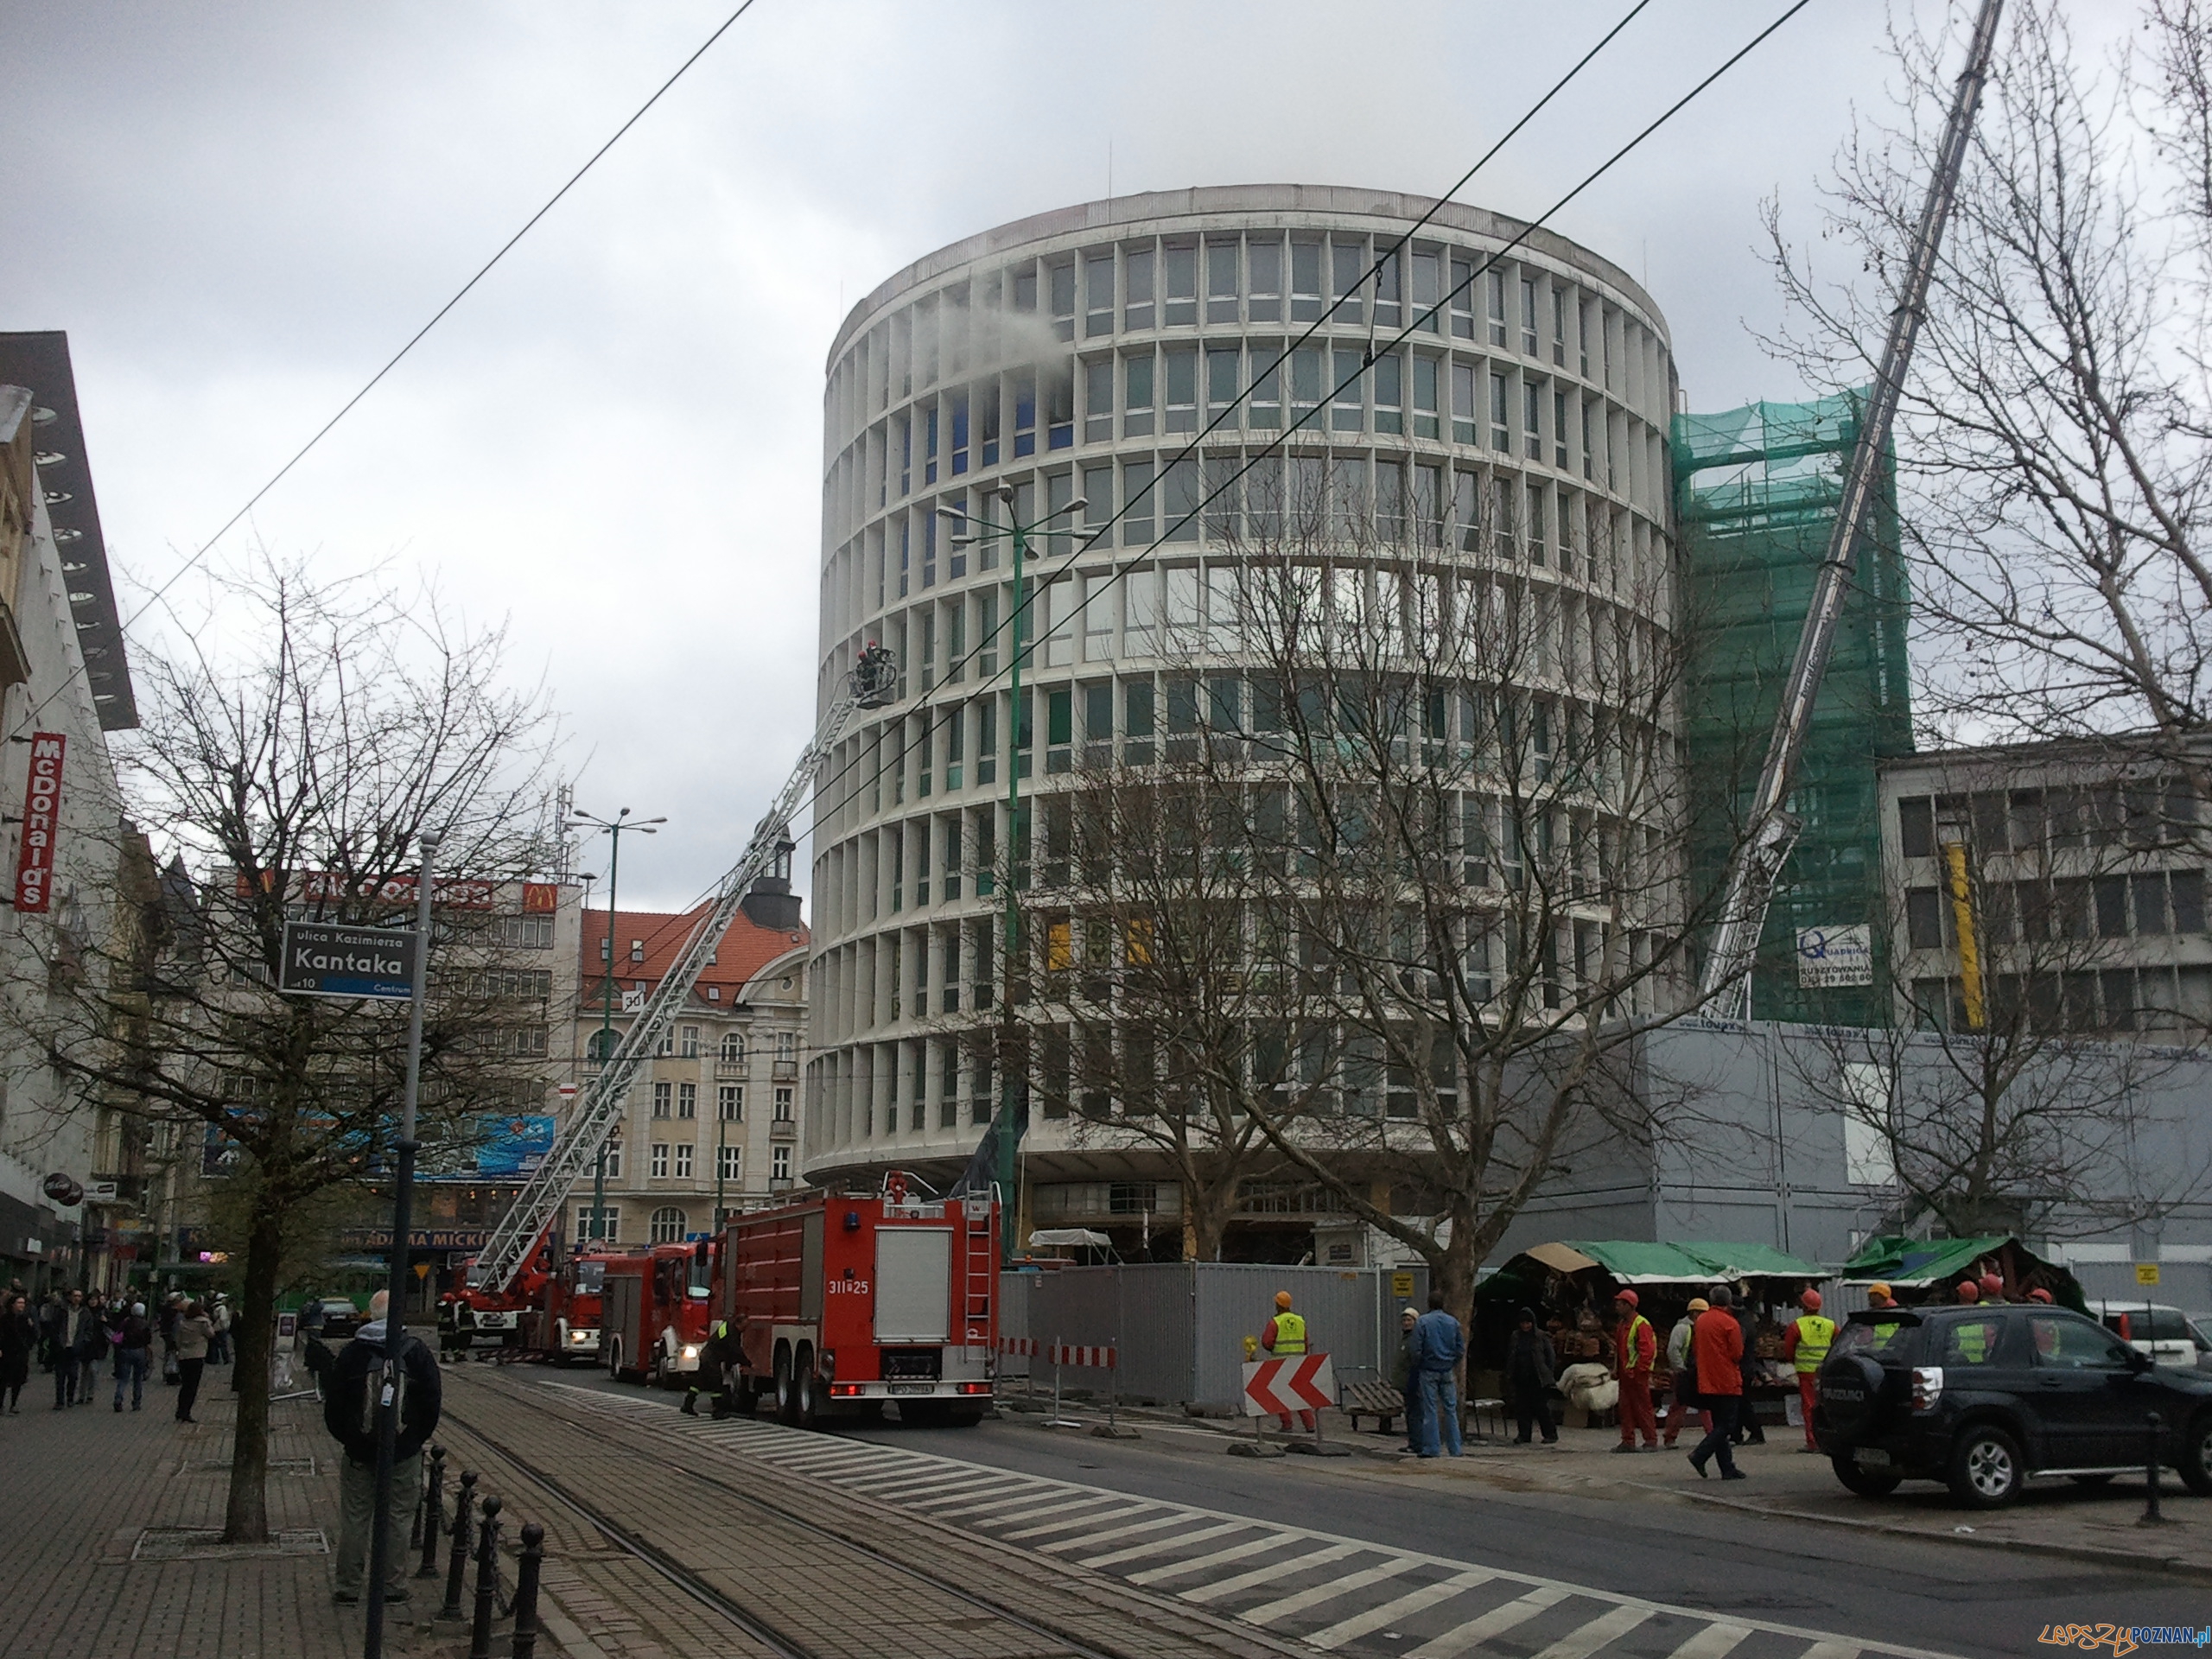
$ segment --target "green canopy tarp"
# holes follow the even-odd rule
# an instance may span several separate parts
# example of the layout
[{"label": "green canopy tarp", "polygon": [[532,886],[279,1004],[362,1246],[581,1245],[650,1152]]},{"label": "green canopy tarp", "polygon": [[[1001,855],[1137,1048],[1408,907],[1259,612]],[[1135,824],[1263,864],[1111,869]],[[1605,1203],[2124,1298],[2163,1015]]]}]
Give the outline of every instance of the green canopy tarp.
[{"label": "green canopy tarp", "polygon": [[1960,1280],[1978,1275],[1984,1262],[1997,1262],[2012,1294],[2018,1295],[2037,1284],[2049,1289],[2060,1304],[2085,1311],[2081,1288],[2070,1272],[2033,1254],[2016,1236],[2001,1236],[1916,1240],[1897,1236],[1878,1236],[1869,1239],[1845,1266],[1840,1275],[1846,1281],[1862,1284],[1885,1281],[1897,1289],[1942,1291]]},{"label": "green canopy tarp", "polygon": [[[1572,1274],[1594,1268],[1601,1270],[1618,1283],[1704,1285],[1746,1278],[1775,1278],[1815,1281],[1827,1276],[1822,1268],[1768,1246],[1751,1243],[1660,1243],[1639,1241],[1574,1241],[1535,1245],[1507,1262],[1493,1278],[1497,1283],[1493,1296],[1522,1295],[1522,1286],[1541,1281],[1547,1271]],[[1491,1291],[1491,1281],[1485,1281],[1483,1291]]]}]

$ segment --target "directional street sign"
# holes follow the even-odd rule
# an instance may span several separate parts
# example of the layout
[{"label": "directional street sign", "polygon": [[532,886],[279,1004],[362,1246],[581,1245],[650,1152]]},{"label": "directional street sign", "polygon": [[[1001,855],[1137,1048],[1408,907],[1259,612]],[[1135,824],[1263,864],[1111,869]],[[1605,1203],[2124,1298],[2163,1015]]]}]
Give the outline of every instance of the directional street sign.
[{"label": "directional street sign", "polygon": [[1243,1364],[1243,1392],[1240,1406],[1244,1415],[1287,1415],[1294,1412],[1334,1407],[1337,1400],[1329,1355],[1313,1352],[1303,1357],[1260,1361]]},{"label": "directional street sign", "polygon": [[287,994],[407,1001],[412,996],[419,934],[412,929],[376,929],[292,921],[284,924],[278,989]]}]

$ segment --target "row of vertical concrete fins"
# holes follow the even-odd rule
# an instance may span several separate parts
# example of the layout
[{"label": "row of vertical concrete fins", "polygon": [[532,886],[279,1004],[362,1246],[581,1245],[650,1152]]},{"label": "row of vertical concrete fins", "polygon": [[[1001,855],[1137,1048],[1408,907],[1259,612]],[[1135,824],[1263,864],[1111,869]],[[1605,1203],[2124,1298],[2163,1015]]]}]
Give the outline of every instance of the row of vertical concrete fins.
[{"label": "row of vertical concrete fins", "polygon": [[[1673,463],[1692,669],[1687,741],[1694,799],[1694,890],[1716,893],[1724,877],[1732,831],[1745,814],[1836,517],[1843,470],[1859,435],[1861,397],[1849,393],[1805,404],[1758,403],[1713,415],[1679,414],[1672,424]],[[1853,550],[1854,577],[1791,801],[1804,827],[1782,872],[1766,920],[1751,990],[1755,1018],[1865,1025],[1885,1020],[1877,761],[1911,751],[1906,637],[1907,596],[1892,471],[1886,463],[1879,505],[1871,531]],[[1876,966],[1873,988],[1801,988],[1796,959],[1800,930],[1870,925]]]}]

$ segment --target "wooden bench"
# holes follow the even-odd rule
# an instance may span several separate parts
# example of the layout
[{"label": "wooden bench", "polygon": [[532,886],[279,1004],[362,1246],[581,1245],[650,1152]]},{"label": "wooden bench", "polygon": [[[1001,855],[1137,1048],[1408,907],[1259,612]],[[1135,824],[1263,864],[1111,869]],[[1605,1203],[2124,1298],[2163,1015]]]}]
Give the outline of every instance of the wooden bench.
[{"label": "wooden bench", "polygon": [[1405,1403],[1401,1391],[1387,1382],[1376,1379],[1348,1382],[1341,1391],[1342,1407],[1350,1419],[1352,1432],[1357,1433],[1362,1417],[1371,1417],[1376,1420],[1376,1433],[1391,1434],[1393,1422],[1405,1414]]}]

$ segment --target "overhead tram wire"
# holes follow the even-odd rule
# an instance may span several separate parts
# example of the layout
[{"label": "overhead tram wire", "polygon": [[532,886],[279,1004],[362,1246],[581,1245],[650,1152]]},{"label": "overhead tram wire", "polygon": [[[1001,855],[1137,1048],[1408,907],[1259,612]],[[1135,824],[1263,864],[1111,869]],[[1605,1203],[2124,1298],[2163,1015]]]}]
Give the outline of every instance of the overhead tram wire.
[{"label": "overhead tram wire", "polygon": [[149,610],[302,461],[501,261],[540,222],[758,1],[744,0],[584,162],[382,366],[235,513],[141,604],[122,625],[126,631]]},{"label": "overhead tram wire", "polygon": [[[1469,290],[1478,278],[1591,187],[1806,8],[1813,0],[1794,0],[1783,11],[1620,147],[1510,240],[1476,265],[1464,281],[1455,286],[1390,338],[1382,350],[1395,349],[1420,330],[1422,323],[1445,308],[1461,294]],[[1201,516],[1214,501],[1234,486],[1263,461],[1281,452],[1282,446],[1334,400],[1335,395],[1357,383],[1378,350],[1371,345],[1359,370],[1340,382],[1313,409],[1264,444],[1173,524],[1163,525],[1162,534],[1135,555],[1125,555],[1106,581],[1090,589],[1069,613],[1071,620],[1087,608],[1092,601],[1110,591],[1145,559],[1154,556],[1172,538],[1173,532]],[[931,715],[951,709],[962,708],[990,692],[1006,670],[999,670],[951,702],[926,704],[912,712]],[[1036,580],[1039,586],[1066,569],[1094,546],[1122,515],[1119,515],[1089,531],[1081,545],[1071,550],[1050,574],[1041,574]],[[902,760],[918,740],[908,739],[888,758],[878,761],[874,776],[857,786],[828,810],[831,812],[842,811],[865,789],[879,779],[892,763]],[[963,668],[1017,620],[1027,602],[1018,594],[1005,621],[955,666]],[[1176,457],[1179,461],[1188,457],[1206,435],[1217,429],[1220,420],[1238,406],[1233,403]],[[857,754],[827,781],[833,782],[859,760]],[[817,822],[824,815],[817,806]],[[1020,649],[1017,634],[1015,650]]]},{"label": "overhead tram wire", "polygon": [[[1282,369],[1296,351],[1313,339],[1353,294],[1358,293],[1493,159],[1647,8],[1651,0],[1638,0],[1497,139],[1372,263],[1357,283],[1332,301],[1325,312],[1288,342],[1268,369],[1254,374],[1235,397],[1214,413],[1209,423],[1177,453],[1169,467],[1191,457],[1249,398],[1253,389]],[[1055,575],[1101,542],[1137,505],[1149,498],[1159,486],[1157,479],[1102,523],[1063,533],[1083,538],[1052,574]],[[1028,602],[1017,594],[1007,618],[982,637],[967,654],[948,666],[948,676],[963,671],[1018,622]],[[920,712],[960,708],[982,694],[993,682],[987,681],[953,702],[929,704]],[[817,791],[837,782],[858,762],[857,753],[817,785]],[[1141,559],[1157,550],[1166,536],[1135,556]],[[900,748],[891,759],[902,760],[909,747]],[[1456,288],[1439,303],[1446,304],[1460,289]],[[1245,469],[1241,469],[1228,483],[1241,480]],[[1214,499],[1209,495],[1196,511],[1200,511]],[[1178,527],[1190,520],[1187,515],[1176,522]],[[1289,429],[1294,432],[1305,423],[1302,419]],[[1486,262],[1475,274],[1490,268]],[[1423,315],[1434,315],[1435,307]]]}]

